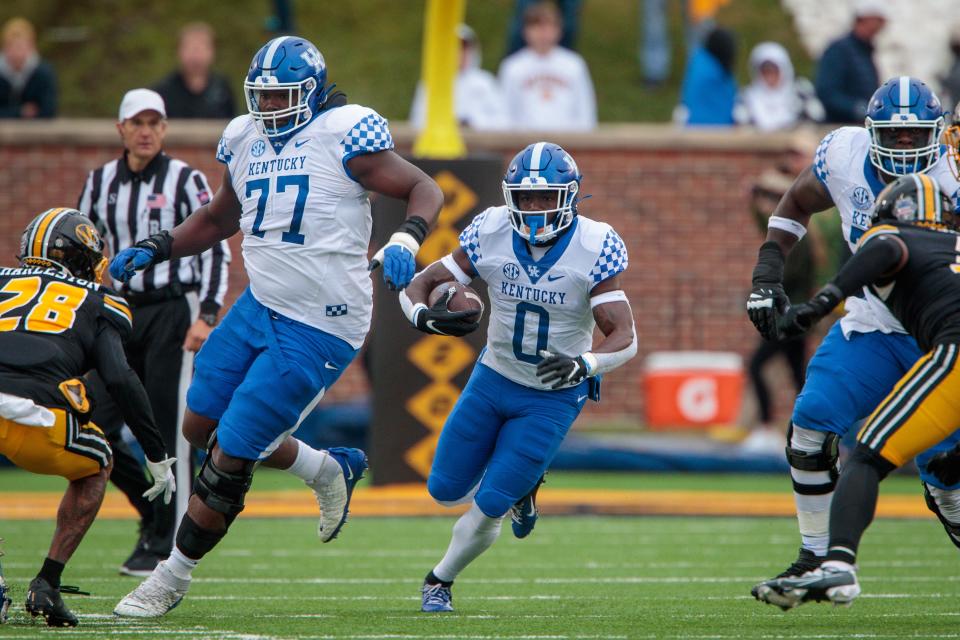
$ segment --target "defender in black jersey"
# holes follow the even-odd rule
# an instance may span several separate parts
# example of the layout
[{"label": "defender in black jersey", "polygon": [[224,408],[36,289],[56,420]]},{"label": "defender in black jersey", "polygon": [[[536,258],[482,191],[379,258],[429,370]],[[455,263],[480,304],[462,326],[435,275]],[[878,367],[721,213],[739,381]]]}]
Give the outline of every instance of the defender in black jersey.
[{"label": "defender in black jersey", "polygon": [[152,499],[164,493],[167,503],[173,490],[172,459],[167,458],[145,391],[124,357],[123,340],[132,330],[131,313],[124,299],[98,283],[107,261],[102,254],[103,242],[90,220],[74,209],[58,208],[41,213],[26,227],[20,243],[20,267],[0,268],[0,452],[21,468],[37,473],[62,476],[70,481],[58,512],[57,525],[44,566],[30,585],[25,607],[33,616],[42,615],[49,626],[76,626],[77,618],[62,601],[60,579],[65,563],[69,560],[95,517],[101,503],[111,465],[111,452],[103,433],[89,419],[91,407],[82,375],[96,368],[123,409],[124,417],[143,447],[155,482],[146,495]]},{"label": "defender in black jersey", "polygon": [[[770,580],[765,583],[773,592],[767,601],[787,609],[812,600],[848,605],[860,592],[854,565],[859,541],[875,514],[879,482],[893,470],[952,434],[960,425],[960,237],[957,215],[935,181],[926,175],[914,174],[897,179],[878,196],[871,229],[860,238],[858,250],[833,280],[806,303],[789,308],[777,323],[783,335],[801,334],[845,299],[867,285],[889,308],[926,354],[906,373],[868,419],[858,435],[858,445],[842,473],[831,503],[829,549],[822,567],[801,576]],[[960,525],[939,508],[935,510],[953,540],[960,546]],[[940,480],[953,485],[941,476],[943,460],[934,459],[928,467]],[[939,489],[926,485],[928,502],[934,502],[932,492]],[[948,511],[956,515],[960,505]]]}]

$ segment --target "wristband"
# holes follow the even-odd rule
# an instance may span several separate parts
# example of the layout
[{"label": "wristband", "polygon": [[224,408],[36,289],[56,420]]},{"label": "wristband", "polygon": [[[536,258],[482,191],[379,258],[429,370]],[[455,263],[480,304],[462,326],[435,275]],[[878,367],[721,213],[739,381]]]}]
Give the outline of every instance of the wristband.
[{"label": "wristband", "polygon": [[798,240],[803,238],[807,231],[806,227],[795,220],[779,216],[771,216],[768,220],[768,229],[778,229],[796,236]]}]

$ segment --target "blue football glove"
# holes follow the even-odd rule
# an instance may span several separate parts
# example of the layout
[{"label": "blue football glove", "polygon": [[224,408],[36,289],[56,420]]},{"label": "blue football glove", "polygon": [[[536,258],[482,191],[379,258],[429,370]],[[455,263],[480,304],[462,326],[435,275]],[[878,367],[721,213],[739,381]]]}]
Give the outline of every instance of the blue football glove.
[{"label": "blue football glove", "polygon": [[127,282],[134,276],[136,271],[142,270],[149,266],[153,263],[155,254],[153,250],[134,246],[125,249],[119,252],[110,262],[109,271],[114,280],[121,282]]},{"label": "blue football glove", "polygon": [[386,245],[376,252],[370,262],[368,268],[371,272],[382,265],[384,282],[390,290],[398,291],[408,286],[416,272],[416,255],[428,231],[428,226],[425,220],[416,215],[405,221],[396,232],[392,234]]},{"label": "blue football glove", "polygon": [[416,261],[414,255],[406,246],[398,245],[387,245],[384,249],[382,265],[384,281],[388,288],[395,291],[404,289],[411,282],[416,270]]},{"label": "blue football glove", "polygon": [[168,259],[171,254],[173,238],[168,231],[161,231],[119,252],[110,263],[109,272],[114,279],[120,282],[127,282],[134,276],[135,272],[145,269],[150,266]]}]

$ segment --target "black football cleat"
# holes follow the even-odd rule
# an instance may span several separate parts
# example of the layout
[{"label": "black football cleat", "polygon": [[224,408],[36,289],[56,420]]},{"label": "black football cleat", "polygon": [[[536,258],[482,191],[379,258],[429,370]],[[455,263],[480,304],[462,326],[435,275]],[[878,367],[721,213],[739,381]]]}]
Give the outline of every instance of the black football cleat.
[{"label": "black football cleat", "polygon": [[42,616],[49,627],[75,627],[79,623],[77,616],[70,611],[61,598],[61,592],[89,595],[85,592],[81,592],[75,587],[63,586],[59,589],[52,587],[44,578],[37,577],[29,584],[25,608],[33,617]]},{"label": "black football cleat", "polygon": [[783,578],[797,577],[819,568],[825,557],[818,556],[808,549],[801,547],[797,558],[794,562],[778,575],[755,585],[751,589],[751,595],[760,601],[770,603],[766,598],[768,583]]}]

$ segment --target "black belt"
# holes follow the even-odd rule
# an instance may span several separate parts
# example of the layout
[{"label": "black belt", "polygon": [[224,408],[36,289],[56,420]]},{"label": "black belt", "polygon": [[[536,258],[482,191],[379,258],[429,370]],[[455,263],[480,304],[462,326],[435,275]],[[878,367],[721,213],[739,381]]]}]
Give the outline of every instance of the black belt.
[{"label": "black belt", "polygon": [[184,285],[180,283],[173,283],[167,286],[142,292],[134,291],[125,291],[122,294],[131,307],[141,307],[179,298],[188,292],[199,291],[199,285]]}]

